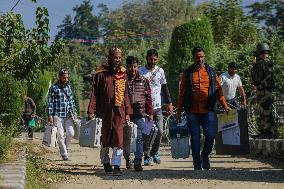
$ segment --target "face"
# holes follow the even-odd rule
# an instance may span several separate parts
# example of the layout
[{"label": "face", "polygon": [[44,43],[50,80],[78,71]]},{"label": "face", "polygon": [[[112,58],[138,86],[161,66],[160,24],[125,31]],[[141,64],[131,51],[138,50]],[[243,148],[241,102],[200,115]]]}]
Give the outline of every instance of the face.
[{"label": "face", "polygon": [[147,59],[147,63],[148,67],[153,68],[155,68],[153,67],[157,64],[158,60],[158,57],[154,55],[150,56],[148,56]]},{"label": "face", "polygon": [[111,65],[117,68],[118,67],[121,65],[122,59],[121,53],[115,53],[114,55],[110,57],[110,65]]},{"label": "face", "polygon": [[69,78],[69,74],[64,74],[60,76],[59,75],[59,80],[61,84],[62,85],[66,85],[68,82]]},{"label": "face", "polygon": [[194,63],[199,64],[203,64],[205,61],[205,53],[202,51],[198,52],[196,52],[193,57],[194,61]]},{"label": "face", "polygon": [[131,77],[137,76],[136,75],[138,72],[138,64],[136,63],[134,64],[128,64],[127,67],[127,74]]},{"label": "face", "polygon": [[228,71],[229,75],[233,76],[237,73],[237,69],[235,68],[229,68]]},{"label": "face", "polygon": [[263,53],[262,51],[260,55],[259,56],[260,58],[264,60],[268,59],[269,55],[269,53],[265,51]]}]

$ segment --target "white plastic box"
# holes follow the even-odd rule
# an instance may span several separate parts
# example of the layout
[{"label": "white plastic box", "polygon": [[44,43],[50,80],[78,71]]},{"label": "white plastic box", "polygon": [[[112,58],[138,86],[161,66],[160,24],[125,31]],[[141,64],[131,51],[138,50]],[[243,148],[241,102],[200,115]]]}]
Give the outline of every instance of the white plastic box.
[{"label": "white plastic box", "polygon": [[52,125],[46,125],[45,128],[42,144],[43,144],[49,147],[56,147],[57,145],[57,127],[56,127]]},{"label": "white plastic box", "polygon": [[100,139],[101,133],[102,121],[100,118],[96,118],[91,120],[86,119],[88,118],[83,118],[81,121],[80,134],[79,141],[79,145],[82,147],[100,147]]}]

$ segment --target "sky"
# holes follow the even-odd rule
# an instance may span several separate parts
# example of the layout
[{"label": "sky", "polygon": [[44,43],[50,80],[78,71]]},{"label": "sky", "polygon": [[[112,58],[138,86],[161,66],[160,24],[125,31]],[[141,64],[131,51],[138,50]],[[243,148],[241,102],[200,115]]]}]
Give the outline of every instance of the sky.
[{"label": "sky", "polygon": [[[73,7],[82,3],[84,0],[37,0],[37,3],[34,3],[29,0],[20,0],[19,4],[15,7],[13,11],[22,15],[24,22],[25,26],[29,29],[35,26],[35,15],[36,7],[41,6],[47,7],[49,12],[50,30],[50,36],[53,37],[57,34],[58,31],[57,26],[61,25],[65,15],[69,14],[74,17]],[[91,0],[94,6],[94,13],[96,14],[99,10],[96,8],[98,4],[103,3],[107,5],[109,9],[114,10],[112,9],[119,8],[122,4],[124,0]],[[0,0],[0,14],[6,13],[6,12],[11,10],[11,8],[15,5],[18,0]],[[244,5],[258,1],[259,0],[244,0]],[[201,3],[209,0],[196,0],[196,3]]]}]

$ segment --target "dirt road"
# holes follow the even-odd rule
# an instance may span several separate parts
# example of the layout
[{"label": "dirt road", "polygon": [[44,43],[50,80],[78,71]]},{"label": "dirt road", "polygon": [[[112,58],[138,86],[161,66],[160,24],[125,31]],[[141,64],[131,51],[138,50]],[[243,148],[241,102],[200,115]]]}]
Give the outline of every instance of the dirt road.
[{"label": "dirt road", "polygon": [[[212,171],[193,171],[192,158],[186,159],[180,159],[176,160],[171,158],[169,148],[164,146],[161,151],[162,160],[162,164],[148,167],[143,167],[144,171],[140,173],[125,169],[125,164],[124,160],[122,166],[124,172],[122,176],[111,176],[105,174],[99,160],[99,149],[85,148],[80,148],[77,141],[73,141],[70,147],[70,161],[62,161],[58,152],[58,148],[50,148],[54,152],[47,157],[55,166],[57,169],[70,175],[70,179],[60,183],[53,183],[51,188],[70,189],[91,189],[95,188],[104,189],[118,189],[122,188],[133,189],[156,189],[173,188],[177,189],[184,188],[192,188],[199,189],[203,188],[234,189],[234,188],[241,189],[241,188],[256,189],[266,188],[273,189],[275,188],[284,189],[284,173],[283,164],[276,161],[272,162],[266,159],[257,158],[250,156],[230,156],[212,155],[211,160]],[[41,142],[38,138],[33,142]]]}]

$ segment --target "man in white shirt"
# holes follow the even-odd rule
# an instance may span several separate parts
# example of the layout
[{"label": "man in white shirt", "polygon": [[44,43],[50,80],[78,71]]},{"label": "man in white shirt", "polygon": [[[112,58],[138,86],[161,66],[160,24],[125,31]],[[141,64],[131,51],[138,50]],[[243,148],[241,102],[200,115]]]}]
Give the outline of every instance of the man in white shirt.
[{"label": "man in white shirt", "polygon": [[238,105],[236,101],[236,90],[238,89],[242,99],[241,104],[243,108],[246,108],[246,96],[240,77],[237,73],[237,70],[238,66],[235,62],[231,62],[228,66],[228,71],[222,74],[221,75],[221,82],[223,93],[228,103],[234,108],[238,107]]},{"label": "man in white shirt", "polygon": [[162,133],[163,133],[163,126],[162,103],[162,98],[165,105],[166,103],[167,112],[168,114],[172,113],[173,109],[170,94],[168,89],[164,71],[163,69],[156,65],[158,62],[158,53],[156,49],[151,49],[147,51],[146,61],[147,59],[147,65],[140,68],[139,71],[141,75],[148,79],[150,84],[152,101],[154,120],[158,128],[158,132],[153,144],[150,146],[148,137],[144,137],[144,142],[143,146],[144,150],[144,165],[147,166],[151,165],[152,161],[157,164],[160,164],[161,162],[158,151],[160,146]]}]

